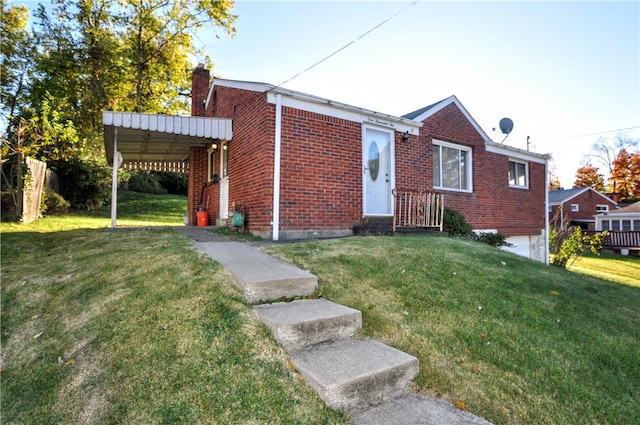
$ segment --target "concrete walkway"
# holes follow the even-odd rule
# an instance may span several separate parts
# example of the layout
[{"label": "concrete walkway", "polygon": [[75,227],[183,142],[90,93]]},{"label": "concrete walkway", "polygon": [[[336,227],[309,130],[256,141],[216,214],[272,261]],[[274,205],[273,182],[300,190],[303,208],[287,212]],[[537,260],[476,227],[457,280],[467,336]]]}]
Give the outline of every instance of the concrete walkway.
[{"label": "concrete walkway", "polygon": [[483,419],[458,409],[448,402],[409,392],[410,381],[418,374],[418,360],[413,356],[374,340],[354,338],[361,325],[361,313],[357,310],[322,299],[305,299],[289,302],[276,302],[280,300],[312,295],[317,287],[317,277],[290,264],[270,256],[249,243],[233,242],[209,232],[206,227],[177,227],[180,232],[193,239],[196,248],[220,264],[231,273],[248,302],[252,303],[257,314],[290,356],[291,361],[303,378],[331,408],[351,414],[351,425],[395,424],[400,425],[492,425]]}]

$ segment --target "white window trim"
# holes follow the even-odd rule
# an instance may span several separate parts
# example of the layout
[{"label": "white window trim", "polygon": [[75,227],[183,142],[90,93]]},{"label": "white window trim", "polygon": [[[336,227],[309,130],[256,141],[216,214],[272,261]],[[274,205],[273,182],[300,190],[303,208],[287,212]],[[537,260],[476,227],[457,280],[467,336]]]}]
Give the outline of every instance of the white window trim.
[{"label": "white window trim", "polygon": [[596,212],[598,213],[602,213],[609,212],[609,205],[603,204],[597,204],[596,207]]},{"label": "white window trim", "polygon": [[[460,189],[434,185],[434,189],[457,192],[468,193],[473,193],[473,165],[472,148],[467,146],[451,143],[434,139],[432,144],[435,146],[446,147],[463,151],[467,152],[468,156],[467,185],[468,189]],[[442,176],[440,176],[440,181],[443,182]],[[442,165],[440,165],[440,170],[442,170]],[[442,160],[442,155],[440,155],[440,159]]]},{"label": "white window trim", "polygon": [[571,204],[570,207],[570,212],[578,212],[580,211],[579,206],[579,204]]},{"label": "white window trim", "polygon": [[[513,188],[522,189],[529,189],[529,169],[528,162],[511,158],[509,158],[509,163],[511,162],[524,165],[525,180],[525,184],[524,185],[512,184],[509,182],[509,187]],[[516,170],[517,172],[517,167]],[[517,177],[516,180],[517,182]]]}]

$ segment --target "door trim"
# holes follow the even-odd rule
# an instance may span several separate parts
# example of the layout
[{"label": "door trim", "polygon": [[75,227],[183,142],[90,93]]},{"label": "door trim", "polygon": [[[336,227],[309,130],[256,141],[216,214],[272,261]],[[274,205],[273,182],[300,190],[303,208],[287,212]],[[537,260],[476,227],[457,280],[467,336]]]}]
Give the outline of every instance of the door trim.
[{"label": "door trim", "polygon": [[[362,189],[362,199],[363,217],[392,217],[395,205],[393,196],[391,192],[395,185],[395,130],[384,127],[369,125],[362,125],[361,152]],[[365,145],[367,132],[369,130],[373,130],[389,134],[389,183],[388,187],[389,193],[389,213],[367,213],[367,175],[366,162],[367,154]]]}]

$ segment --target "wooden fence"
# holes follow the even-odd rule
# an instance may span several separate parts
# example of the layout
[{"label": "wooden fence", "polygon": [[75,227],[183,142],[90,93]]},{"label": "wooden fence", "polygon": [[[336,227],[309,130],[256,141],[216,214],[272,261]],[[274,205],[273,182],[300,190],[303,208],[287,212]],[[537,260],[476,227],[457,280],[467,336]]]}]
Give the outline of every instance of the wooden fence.
[{"label": "wooden fence", "polygon": [[401,190],[393,189],[392,193],[395,199],[395,204],[393,222],[393,232],[395,233],[397,227],[408,228],[436,228],[441,232],[443,228],[444,202],[444,198],[443,194],[405,190]]}]

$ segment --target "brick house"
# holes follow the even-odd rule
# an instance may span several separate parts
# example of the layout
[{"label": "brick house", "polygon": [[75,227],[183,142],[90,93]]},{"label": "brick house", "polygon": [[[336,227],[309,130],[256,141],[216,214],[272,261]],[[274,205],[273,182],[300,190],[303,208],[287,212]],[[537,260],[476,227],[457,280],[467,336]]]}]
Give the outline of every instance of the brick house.
[{"label": "brick house", "polygon": [[602,213],[606,213],[618,208],[618,204],[614,201],[591,187],[583,187],[563,190],[549,191],[549,206],[548,211],[549,217],[549,221],[560,226],[566,222],[573,225],[577,225],[581,227],[585,230],[595,230],[595,216]]},{"label": "brick house", "polygon": [[[196,213],[204,201],[211,222],[225,223],[236,206],[244,205],[247,228],[252,233],[272,240],[353,235],[355,228],[372,219],[392,220],[394,204],[392,188],[443,193],[445,205],[460,211],[477,231],[497,231],[508,236],[516,253],[547,262],[546,225],[546,156],[492,142],[454,95],[401,118],[262,83],[217,79],[211,81],[209,71],[200,66],[192,74],[192,119],[220,120],[206,125],[216,126],[231,122],[232,130],[229,136],[192,137],[181,145],[188,148],[189,191],[188,196],[188,223],[193,226],[197,223]],[[104,124],[108,160],[119,151],[106,135],[111,126]],[[122,153],[124,163],[135,156]]]}]

